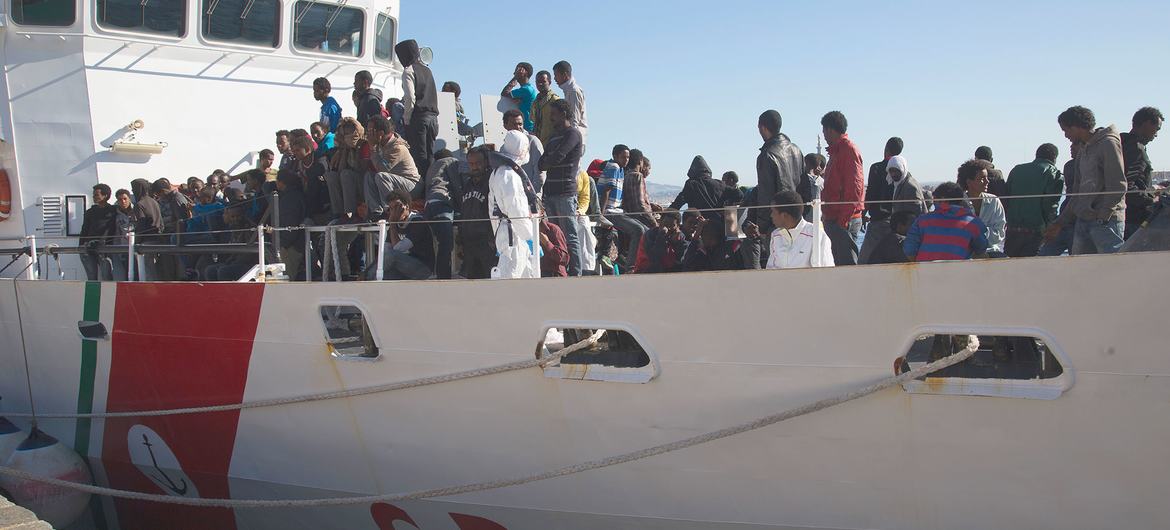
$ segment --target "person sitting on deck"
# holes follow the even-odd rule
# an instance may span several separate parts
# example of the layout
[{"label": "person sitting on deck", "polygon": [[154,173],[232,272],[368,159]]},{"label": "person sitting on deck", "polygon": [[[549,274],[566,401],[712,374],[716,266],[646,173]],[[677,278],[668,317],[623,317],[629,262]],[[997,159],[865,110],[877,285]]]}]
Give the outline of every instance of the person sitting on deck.
[{"label": "person sitting on deck", "polygon": [[367,140],[370,146],[370,171],[365,178],[365,199],[371,219],[377,219],[383,216],[390,192],[394,190],[402,190],[410,194],[418,184],[421,178],[418,168],[405,140],[398,135],[390,121],[381,115],[375,115],[369,119],[366,125]]},{"label": "person sitting on deck", "polygon": [[771,214],[772,223],[776,226],[771,235],[768,269],[783,269],[834,266],[834,259],[830,240],[822,226],[818,226],[805,220],[803,216],[804,205],[799,194],[791,190],[786,190],[775,195],[772,201]]},{"label": "person sitting on deck", "polygon": [[963,260],[975,257],[984,257],[988,246],[985,225],[969,208],[963,205],[964,192],[956,182],[944,182],[935,189],[933,194],[935,205],[934,211],[918,217],[910,227],[903,245],[904,252],[912,261]]},{"label": "person sitting on deck", "polygon": [[539,237],[541,249],[541,277],[568,277],[567,269],[570,259],[567,242],[564,234],[556,224],[549,221],[546,217],[542,216],[539,223]]},{"label": "person sitting on deck", "polygon": [[[201,272],[201,277],[207,281],[236,281],[258,263],[258,254],[229,254],[221,255],[218,262],[207,265]],[[228,243],[254,245],[257,237],[255,226],[245,214],[245,205],[233,205],[223,209],[223,218],[227,229],[231,230]]]},{"label": "person sitting on deck", "polygon": [[866,264],[883,264],[908,262],[909,260],[903,249],[906,235],[918,214],[912,210],[903,210],[896,212],[888,218],[878,222],[891,224],[891,229],[883,235],[874,247]]},{"label": "person sitting on deck", "polygon": [[[393,190],[387,199],[387,207],[388,231],[383,265],[384,279],[391,280],[424,280],[431,277],[434,266],[434,242],[430,230],[419,213],[410,211],[411,197],[409,193],[403,190]],[[372,267],[369,272],[368,279],[375,279],[376,268]]]},{"label": "person sitting on deck", "polygon": [[686,241],[680,229],[681,222],[679,211],[672,209],[665,209],[660,214],[660,225],[644,233],[638,252],[635,269],[640,273],[654,273],[675,272],[680,267],[682,258],[686,249]]}]

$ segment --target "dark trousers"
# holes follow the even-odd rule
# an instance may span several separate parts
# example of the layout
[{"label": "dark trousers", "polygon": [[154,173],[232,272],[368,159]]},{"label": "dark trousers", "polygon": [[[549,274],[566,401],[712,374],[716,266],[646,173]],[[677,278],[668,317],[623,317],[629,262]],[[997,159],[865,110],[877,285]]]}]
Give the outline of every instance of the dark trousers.
[{"label": "dark trousers", "polygon": [[406,128],[406,132],[404,136],[410,147],[410,152],[420,175],[425,176],[433,159],[434,147],[438,127],[436,115],[432,114],[423,114],[415,113]]},{"label": "dark trousers", "polygon": [[484,240],[462,241],[463,253],[463,276],[468,279],[487,279],[491,277],[491,269],[496,266],[498,258],[492,240]]},{"label": "dark trousers", "polygon": [[1037,256],[1042,242],[1043,236],[1039,230],[1026,228],[1008,228],[1005,239],[1005,254],[1009,257],[1033,257]]},{"label": "dark trousers", "polygon": [[432,221],[428,225],[437,244],[435,259],[435,274],[438,279],[452,279],[452,262],[451,257],[454,245],[453,219],[454,211],[450,204],[438,203],[427,204],[424,210],[424,218],[428,221]]},{"label": "dark trousers", "polygon": [[850,221],[850,227],[846,229],[833,222],[827,222],[823,224],[826,234],[830,240],[831,244],[834,262],[836,266],[851,265],[856,265],[858,261],[859,250],[857,244],[856,235],[860,228],[860,219],[855,219]]}]

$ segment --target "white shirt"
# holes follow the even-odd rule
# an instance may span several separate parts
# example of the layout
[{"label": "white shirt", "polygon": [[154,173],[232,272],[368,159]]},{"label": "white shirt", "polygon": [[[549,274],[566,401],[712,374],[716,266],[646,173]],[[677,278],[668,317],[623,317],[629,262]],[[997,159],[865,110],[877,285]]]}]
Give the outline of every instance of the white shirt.
[{"label": "white shirt", "polygon": [[588,128],[586,117],[586,106],[585,97],[583,91],[576,83],[575,78],[571,78],[559,86],[562,90],[564,94],[564,98],[569,104],[573,111],[573,115],[569,117],[571,124],[581,130],[582,136],[586,135],[584,130]]},{"label": "white shirt", "polygon": [[[770,254],[767,265],[767,269],[782,269],[820,267],[830,267],[834,266],[831,243],[822,226],[818,227],[802,218],[794,229],[777,228],[771,233]],[[819,249],[814,245],[814,241],[819,238]]]}]

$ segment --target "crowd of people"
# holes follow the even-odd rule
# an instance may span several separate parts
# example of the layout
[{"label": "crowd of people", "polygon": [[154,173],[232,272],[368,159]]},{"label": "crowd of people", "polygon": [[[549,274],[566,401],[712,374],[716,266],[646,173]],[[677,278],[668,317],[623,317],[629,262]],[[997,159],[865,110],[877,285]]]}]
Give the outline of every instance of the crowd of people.
[{"label": "crowd of people", "polygon": [[304,226],[357,226],[386,222],[382,275],[386,279],[510,278],[832,266],[919,261],[1116,252],[1160,206],[1145,145],[1155,139],[1165,118],[1152,106],[1137,110],[1128,133],[1098,125],[1090,109],[1072,106],[1056,119],[1071,145],[1072,160],[1058,169],[1059,147],[1046,143],[1037,148],[1035,160],[1017,165],[1004,177],[986,146],[958,167],[955,180],[927,191],[911,172],[901,138],[889,138],[882,160],[865,169],[860,151],[849,135],[846,115],[834,110],[820,119],[829,157],[804,152],[783,132],[780,112],[768,109],[757,121],[761,141],[754,187],[740,186],[738,173],[726,171],[718,180],[703,156],[694,156],[682,191],[670,205],[654,204],[646,190],[652,163],[643,151],[623,145],[612,146],[609,160],[585,160],[588,132],[585,94],[566,60],[536,73],[530,63],[519,62],[500,94],[517,105],[502,116],[506,133],[499,145],[461,146],[458,152],[435,148],[439,91],[455,94],[461,133],[468,133],[456,82],[437,85],[415,42],[407,39],[394,48],[404,68],[402,96],[384,101],[367,70],[355,74],[351,116],[332,96],[330,80],[318,77],[312,86],[321,114],[308,128],[276,131],[275,150],[261,150],[256,167],[233,176],[220,170],[182,182],[134,180],[130,191],[97,184],[82,228],[83,262],[89,279],[127,279],[127,257],[96,252],[102,244],[119,244],[133,231],[139,244],[175,243],[190,246],[190,253],[149,255],[139,280],[235,280],[258,264],[255,253],[195,250],[193,245],[215,243],[257,244],[257,226],[275,227],[282,234],[275,248],[290,279],[318,279],[335,263],[333,274],[344,279],[374,279],[376,261],[354,229],[303,237]]}]

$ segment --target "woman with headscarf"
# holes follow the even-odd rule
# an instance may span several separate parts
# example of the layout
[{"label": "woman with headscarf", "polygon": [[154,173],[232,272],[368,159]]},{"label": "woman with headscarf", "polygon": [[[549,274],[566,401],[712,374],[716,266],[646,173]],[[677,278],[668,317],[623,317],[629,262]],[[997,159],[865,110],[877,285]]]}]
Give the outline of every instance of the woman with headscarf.
[{"label": "woman with headscarf", "polygon": [[492,221],[495,237],[498,263],[492,274],[492,278],[536,278],[540,276],[537,254],[537,233],[531,218],[530,186],[521,167],[528,162],[529,141],[526,134],[516,131],[508,131],[499,152],[491,157],[492,173],[489,180],[488,206],[492,214]]},{"label": "woman with headscarf", "polygon": [[919,215],[926,213],[925,202],[921,186],[909,171],[906,159],[901,155],[895,155],[890,158],[887,164],[887,174],[886,181],[892,188],[892,200],[895,201],[890,209],[891,213],[902,211],[911,211]]},{"label": "woman with headscarf", "polygon": [[[866,206],[880,211],[893,213],[905,211],[911,212],[916,216],[927,212],[922,187],[911,174],[905,156],[895,155],[890,157],[886,163],[886,183],[891,191],[891,200],[896,201],[891,204],[875,204]],[[859,253],[859,264],[870,264],[881,240],[893,231],[888,218],[883,218],[871,221],[866,231],[866,236]]]}]

